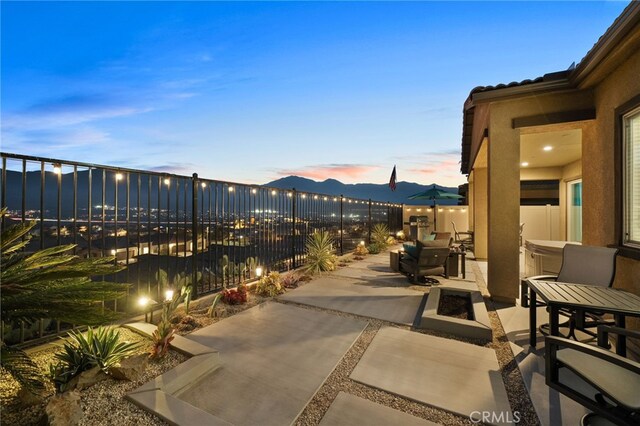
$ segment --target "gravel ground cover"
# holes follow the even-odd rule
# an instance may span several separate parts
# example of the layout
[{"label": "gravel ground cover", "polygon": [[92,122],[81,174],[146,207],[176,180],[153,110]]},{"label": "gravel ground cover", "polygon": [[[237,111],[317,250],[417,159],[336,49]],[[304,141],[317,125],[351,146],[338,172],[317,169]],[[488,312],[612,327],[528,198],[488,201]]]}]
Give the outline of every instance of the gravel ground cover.
[{"label": "gravel ground cover", "polygon": [[[171,349],[164,358],[150,363],[139,381],[124,381],[108,379],[80,392],[81,396],[81,404],[84,414],[81,426],[106,425],[128,426],[141,425],[167,425],[164,421],[124,399],[126,394],[187,360],[189,358]],[[53,385],[48,386],[49,395],[41,403],[28,407],[22,406],[18,397],[19,385],[4,369],[0,368],[0,424],[6,425],[24,426],[46,424],[45,411],[46,404],[54,392]],[[211,318],[207,313],[211,303],[211,297],[192,302],[190,311],[188,316],[182,307],[175,312],[177,334],[184,335],[264,302],[267,298],[250,293],[246,304],[234,305],[218,304],[222,307],[221,316]],[[53,343],[29,351],[30,355],[46,375],[55,355],[60,344]],[[138,353],[146,353],[151,345],[151,340],[125,328],[119,327],[121,340],[142,343]],[[158,314],[155,319],[160,319]]]},{"label": "gravel ground cover", "polygon": [[[396,409],[415,416],[445,425],[458,425],[473,424],[470,420],[439,409],[404,398],[353,381],[348,377],[381,327],[388,326],[410,329],[411,328],[368,318],[369,325],[336,367],[296,420],[296,425],[317,425],[320,421],[337,395],[341,391]],[[164,421],[123,399],[125,394],[185,361],[187,357],[174,351],[169,351],[168,355],[160,361],[150,363],[142,378],[136,382],[120,381],[109,379],[81,392],[81,401],[84,414],[82,425],[166,425]],[[478,284],[484,295],[494,334],[493,342],[464,339],[443,333],[420,329],[413,331],[467,342],[495,349],[512,410],[519,412],[521,425],[536,425],[540,424],[496,312],[490,300],[478,266],[470,262]],[[18,385],[4,370],[0,369],[0,396],[2,425],[32,425],[41,424],[46,402],[29,408],[20,407],[17,397]],[[267,298],[250,293],[248,303],[241,305],[223,305],[218,316],[210,318],[207,312],[212,298],[205,298],[193,302],[188,316],[183,310],[178,311],[176,324],[179,334],[184,335],[264,302]],[[46,371],[55,351],[52,347],[46,348],[30,353],[34,360]],[[290,303],[307,309],[321,311],[345,317],[362,318],[351,314],[283,301],[275,300],[280,303]],[[150,342],[149,340],[129,330],[121,328],[121,336],[128,341]],[[348,260],[341,265],[348,266]],[[147,344],[140,351],[146,351]],[[306,284],[302,280],[299,285]],[[424,291],[425,287],[417,288]]]}]

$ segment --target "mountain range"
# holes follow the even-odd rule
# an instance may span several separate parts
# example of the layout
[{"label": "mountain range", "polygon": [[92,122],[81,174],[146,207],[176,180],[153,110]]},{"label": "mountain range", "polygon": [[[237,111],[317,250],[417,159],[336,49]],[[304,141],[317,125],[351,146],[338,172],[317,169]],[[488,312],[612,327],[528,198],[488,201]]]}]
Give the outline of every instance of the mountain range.
[{"label": "mountain range", "polygon": [[[401,181],[397,183],[395,192],[391,190],[388,184],[376,184],[368,183],[346,184],[334,179],[329,179],[319,182],[307,178],[296,176],[288,176],[269,182],[264,186],[286,189],[290,189],[294,188],[299,191],[304,191],[334,195],[342,195],[346,197],[351,197],[397,203],[414,204],[429,204],[429,200],[409,200],[408,197],[415,194],[426,190],[430,188],[434,185],[441,190],[458,194],[458,187],[446,187],[435,184],[427,185],[422,185],[417,183]],[[457,204],[457,200],[439,200],[438,205],[453,205]]]},{"label": "mountain range", "polygon": [[[395,192],[391,190],[387,184],[374,184],[368,183],[346,184],[332,178],[321,182],[297,176],[289,176],[265,184],[265,186],[284,189],[291,189],[328,195],[349,197],[394,203],[417,204],[430,204],[428,200],[409,200],[408,197],[425,190],[433,186],[407,182],[398,182]],[[22,172],[6,170],[6,191],[4,201],[9,210],[20,210],[22,203]],[[28,171],[25,177],[25,209],[38,211],[40,204],[41,171]],[[74,187],[73,174],[67,173],[61,176],[61,204],[63,216],[71,216],[74,199]],[[58,176],[51,172],[44,172],[45,189],[43,198],[45,209],[53,213],[56,209],[58,195],[57,186]],[[140,194],[141,206],[146,207],[149,200],[152,207],[158,206],[158,177],[152,178],[152,185],[149,186],[148,175],[141,175]],[[87,171],[77,171],[77,182],[76,202],[79,210],[86,209],[88,202],[89,177]],[[94,170],[91,182],[91,204],[94,206],[102,204],[103,180],[102,171]],[[113,206],[115,199],[115,171],[106,171],[104,177],[104,192],[105,204]],[[181,208],[185,194],[190,204],[190,177],[184,177],[181,181]],[[130,190],[132,207],[137,206],[137,177],[133,176],[131,182]],[[117,204],[123,208],[126,204],[126,183],[121,181]],[[439,200],[438,205],[456,205],[458,200]],[[436,185],[439,189],[458,194],[458,188],[445,187]],[[166,201],[166,189],[163,184],[162,203]],[[175,207],[176,200],[172,194],[171,205]]]}]

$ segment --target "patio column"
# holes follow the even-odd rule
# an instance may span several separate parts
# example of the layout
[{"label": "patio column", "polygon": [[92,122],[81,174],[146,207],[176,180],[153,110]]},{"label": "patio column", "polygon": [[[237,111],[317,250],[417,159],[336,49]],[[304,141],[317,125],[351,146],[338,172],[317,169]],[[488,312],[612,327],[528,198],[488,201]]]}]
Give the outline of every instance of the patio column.
[{"label": "patio column", "polygon": [[474,240],[474,253],[477,259],[482,260],[486,260],[488,256],[488,170],[485,166],[481,168],[474,168],[473,173],[473,218]]},{"label": "patio column", "polygon": [[474,230],[474,206],[475,200],[474,195],[475,197],[474,190],[474,172],[472,169],[469,174],[468,181],[467,203],[468,211],[467,210],[468,218],[468,230]]},{"label": "patio column", "polygon": [[518,295],[519,273],[519,223],[520,189],[520,141],[519,130],[512,128],[510,116],[506,111],[498,111],[494,114],[492,105],[488,150],[488,187],[489,191],[488,214],[488,289],[493,300],[510,303],[514,303]]}]

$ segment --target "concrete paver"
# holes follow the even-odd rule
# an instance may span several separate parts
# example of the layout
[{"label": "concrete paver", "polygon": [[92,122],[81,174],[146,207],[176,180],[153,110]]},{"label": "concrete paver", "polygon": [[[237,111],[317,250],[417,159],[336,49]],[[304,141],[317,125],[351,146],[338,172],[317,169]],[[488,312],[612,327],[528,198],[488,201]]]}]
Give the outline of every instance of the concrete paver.
[{"label": "concrete paver", "polygon": [[[176,398],[227,422],[240,425],[277,425],[290,424],[299,414],[339,361],[366,327],[366,322],[274,302],[267,302],[190,334],[188,339],[219,351],[222,365],[210,373],[202,376],[188,387],[181,389]],[[191,424],[186,420],[182,424]]]},{"label": "concrete paver", "polygon": [[350,376],[353,380],[448,411],[467,417],[474,412],[492,411],[498,414],[504,412],[503,419],[512,414],[494,349],[389,327],[380,330]]},{"label": "concrete paver", "polygon": [[[507,337],[510,341],[512,350],[536,412],[542,425],[549,426],[560,424],[579,424],[582,417],[589,412],[586,408],[567,397],[548,387],[545,382],[544,347],[544,337],[537,331],[537,347],[534,351],[529,345],[529,309],[518,306],[496,304],[497,312]],[[578,389],[586,391],[583,381],[573,377],[571,373],[562,369],[561,380],[566,383],[570,382]],[[545,307],[538,307],[537,312],[537,326],[548,322],[548,315]],[[567,333],[567,329],[561,328],[560,332]]]},{"label": "concrete paver", "polygon": [[315,280],[295,290],[280,296],[281,299],[295,302],[388,321],[403,324],[412,325],[414,321],[424,293],[400,287],[391,287],[370,282],[365,282],[352,279],[335,279],[335,277],[324,277]]},{"label": "concrete paver", "polygon": [[350,426],[373,425],[391,425],[414,426],[435,426],[438,424],[408,414],[344,392],[339,393],[320,423],[320,426]]}]

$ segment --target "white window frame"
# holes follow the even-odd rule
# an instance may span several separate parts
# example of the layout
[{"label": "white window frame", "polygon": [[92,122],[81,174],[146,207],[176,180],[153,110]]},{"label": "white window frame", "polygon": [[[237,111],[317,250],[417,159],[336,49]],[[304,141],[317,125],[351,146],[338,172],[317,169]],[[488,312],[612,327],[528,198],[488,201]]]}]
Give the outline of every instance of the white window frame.
[{"label": "white window frame", "polygon": [[[629,186],[631,181],[630,174],[636,173],[635,168],[636,166],[640,167],[640,164],[636,164],[638,160],[634,161],[634,164],[630,164],[628,160],[628,155],[636,155],[640,159],[640,147],[635,147],[634,153],[630,153],[631,145],[630,137],[631,135],[631,121],[640,120],[640,104],[634,108],[622,115],[622,210],[622,245],[631,248],[640,249],[640,230],[637,230],[638,235],[634,235],[636,239],[631,239],[630,235],[632,226],[640,226],[637,223],[632,225],[632,221],[636,221],[640,220],[637,215],[640,210],[640,198],[635,194],[631,194]],[[640,191],[640,182],[634,182],[636,185],[635,192]],[[635,135],[636,143],[640,145],[640,134]]]}]

